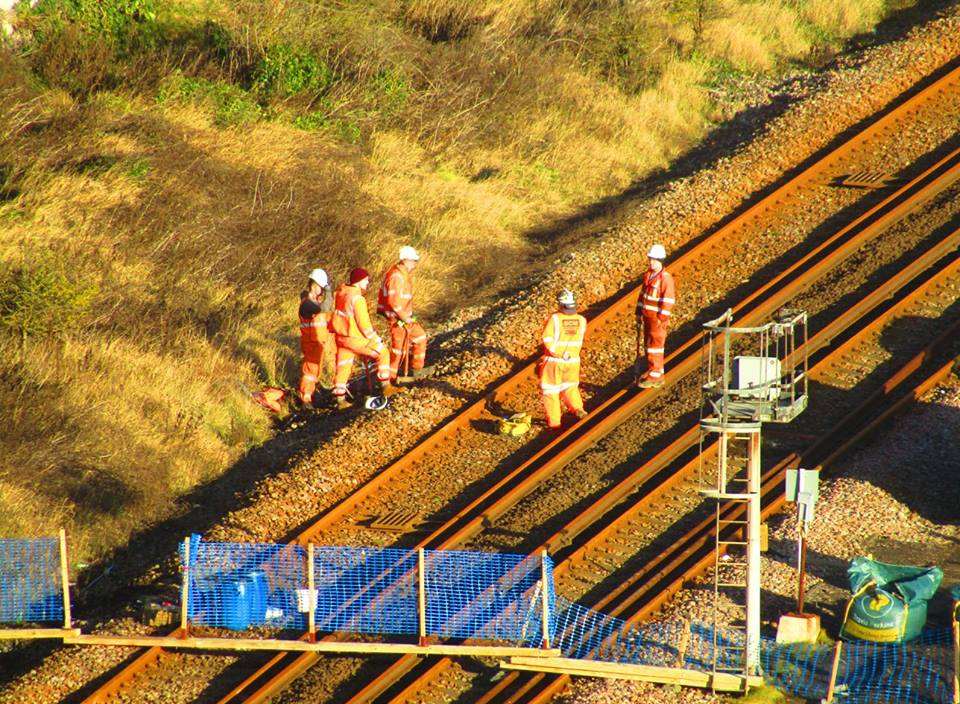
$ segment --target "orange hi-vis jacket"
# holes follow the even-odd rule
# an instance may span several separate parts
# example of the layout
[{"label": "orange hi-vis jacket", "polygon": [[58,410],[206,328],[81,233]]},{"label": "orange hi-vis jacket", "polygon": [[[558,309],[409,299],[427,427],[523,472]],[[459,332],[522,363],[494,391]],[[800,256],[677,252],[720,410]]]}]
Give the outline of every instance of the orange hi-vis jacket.
[{"label": "orange hi-vis jacket", "polygon": [[587,324],[585,318],[579,314],[556,312],[548,318],[541,337],[544,348],[544,353],[541,359],[541,388],[544,393],[559,393],[577,384],[579,380],[580,351],[583,345]]},{"label": "orange hi-vis jacket", "polygon": [[328,336],[328,329],[329,325],[328,314],[322,310],[321,304],[311,299],[306,299],[301,304],[299,311],[299,326],[301,338],[301,349],[305,351],[321,348]]},{"label": "orange hi-vis jacket", "polygon": [[384,282],[378,294],[378,312],[389,318],[399,318],[406,320],[413,316],[413,285],[411,272],[398,261],[389,269],[385,277]]},{"label": "orange hi-vis jacket", "polygon": [[670,316],[676,301],[676,292],[674,280],[671,274],[664,269],[655,273],[649,270],[644,275],[641,295],[637,305],[637,314],[662,316],[666,318]]},{"label": "orange hi-vis jacket", "polygon": [[371,340],[378,339],[371,323],[364,295],[358,287],[343,283],[339,286],[335,295],[335,310],[330,323],[330,329],[339,337],[365,338]]}]

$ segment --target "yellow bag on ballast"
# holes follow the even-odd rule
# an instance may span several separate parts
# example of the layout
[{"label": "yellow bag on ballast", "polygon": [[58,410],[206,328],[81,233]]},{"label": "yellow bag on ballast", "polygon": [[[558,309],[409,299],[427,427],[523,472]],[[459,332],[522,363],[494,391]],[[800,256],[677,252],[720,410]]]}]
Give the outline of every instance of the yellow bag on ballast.
[{"label": "yellow bag on ballast", "polygon": [[499,419],[498,428],[500,434],[516,437],[521,436],[530,430],[531,426],[531,418],[528,413],[520,412],[512,415],[508,418],[503,418]]}]

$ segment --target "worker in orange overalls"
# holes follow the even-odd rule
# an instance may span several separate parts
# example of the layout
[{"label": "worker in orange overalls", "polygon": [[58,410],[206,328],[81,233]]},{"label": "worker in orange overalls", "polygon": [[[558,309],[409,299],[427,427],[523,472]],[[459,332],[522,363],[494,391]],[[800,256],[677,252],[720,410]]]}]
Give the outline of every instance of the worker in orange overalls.
[{"label": "worker in orange overalls", "polygon": [[[640,388],[659,387],[663,385],[665,343],[671,312],[675,304],[675,284],[672,276],[665,270],[663,262],[666,256],[665,249],[662,244],[654,244],[648,252],[649,269],[644,275],[642,288],[636,309],[638,328],[642,328],[642,334],[638,334],[637,347],[637,374],[636,385]],[[644,375],[639,375],[640,361],[645,352],[647,363]]]},{"label": "worker in orange overalls", "polygon": [[299,311],[300,344],[303,357],[299,394],[302,405],[307,409],[313,408],[313,396],[323,364],[324,354],[324,346],[329,337],[328,325],[332,304],[329,294],[329,283],[327,274],[323,269],[317,268],[310,272],[306,290],[302,293]]},{"label": "worker in orange overalls", "polygon": [[377,376],[384,396],[388,396],[396,390],[390,381],[389,351],[372,327],[364,295],[369,285],[369,274],[363,268],[355,268],[350,272],[349,283],[341,284],[335,295],[335,310],[329,327],[335,335],[337,349],[334,394],[338,408],[343,409],[351,407],[346,397],[348,382],[355,357],[359,355],[377,361]]},{"label": "worker in orange overalls", "polygon": [[[390,354],[390,366],[391,382],[402,381],[407,382],[429,376],[434,369],[425,366],[427,338],[424,328],[417,320],[413,312],[413,288],[412,273],[421,257],[413,246],[402,246],[399,251],[399,259],[387,272],[378,295],[378,313],[386,317],[390,324],[391,343]],[[401,360],[409,353],[409,376],[399,377]]]},{"label": "worker in orange overalls", "polygon": [[587,324],[585,318],[577,313],[574,295],[570,290],[564,290],[556,297],[560,308],[547,319],[541,336],[544,352],[539,364],[540,385],[548,428],[555,430],[561,428],[561,399],[566,408],[579,418],[586,416],[579,388],[580,353],[584,340]]}]

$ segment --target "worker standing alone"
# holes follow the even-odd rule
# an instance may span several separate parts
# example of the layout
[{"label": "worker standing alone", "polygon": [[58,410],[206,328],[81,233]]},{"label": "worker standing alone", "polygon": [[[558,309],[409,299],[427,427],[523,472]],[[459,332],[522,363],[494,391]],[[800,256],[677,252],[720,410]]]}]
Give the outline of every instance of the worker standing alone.
[{"label": "worker standing alone", "polygon": [[564,406],[579,418],[586,416],[579,388],[580,355],[586,331],[586,319],[577,313],[574,293],[565,289],[557,297],[559,310],[551,315],[546,322],[541,336],[544,352],[539,365],[541,390],[548,428],[556,430],[560,428],[562,415],[561,400]]},{"label": "worker standing alone", "polygon": [[[416,249],[411,246],[400,247],[398,260],[387,272],[378,295],[378,312],[389,320],[391,337],[390,360],[391,381],[410,381],[429,376],[433,369],[425,366],[427,339],[426,332],[413,313],[413,288],[412,273],[420,260],[420,256]],[[405,355],[409,355],[409,370],[413,373],[408,377],[399,377],[401,362]]]},{"label": "worker standing alone", "polygon": [[[643,278],[642,288],[636,309],[638,328],[642,328],[642,333],[638,334],[637,349],[637,376],[636,385],[640,388],[658,387],[663,385],[665,344],[671,312],[675,304],[675,285],[672,275],[664,269],[665,249],[662,244],[654,244],[648,252],[649,267]],[[640,361],[644,353],[646,357],[646,370],[642,377],[639,373]]]},{"label": "worker standing alone", "polygon": [[377,361],[377,375],[383,395],[389,395],[396,390],[390,382],[389,352],[372,327],[364,295],[369,285],[369,274],[363,268],[355,268],[350,272],[349,283],[341,284],[335,295],[335,309],[330,326],[335,335],[337,349],[334,394],[338,407],[342,409],[350,407],[346,397],[347,387],[355,357],[360,356]]},{"label": "worker standing alone", "polygon": [[300,342],[303,359],[299,391],[300,400],[304,408],[309,409],[313,408],[313,396],[323,364],[324,354],[324,346],[329,336],[328,327],[329,323],[328,318],[332,308],[328,287],[329,283],[327,274],[323,269],[317,268],[310,272],[306,289],[302,294],[298,313],[299,317]]}]

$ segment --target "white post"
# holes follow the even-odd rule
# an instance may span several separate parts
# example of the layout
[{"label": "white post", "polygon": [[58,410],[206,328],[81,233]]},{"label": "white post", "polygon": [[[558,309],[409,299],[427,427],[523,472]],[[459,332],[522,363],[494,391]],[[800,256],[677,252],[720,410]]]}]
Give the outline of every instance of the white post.
[{"label": "white post", "polygon": [[549,621],[549,587],[547,563],[548,555],[544,548],[541,558],[541,580],[542,586],[541,590],[542,608],[542,627],[543,637],[542,646],[545,650],[550,648]]},{"label": "white post", "polygon": [[71,629],[72,623],[70,595],[66,537],[65,530],[61,528],[59,532],[60,569],[62,582],[63,605],[64,617],[64,629]]},{"label": "white post", "polygon": [[188,634],[188,606],[189,584],[190,556],[190,539],[189,536],[184,539],[184,550],[183,573],[181,600],[181,637],[186,638]]},{"label": "white post", "polygon": [[315,591],[314,562],[314,547],[313,543],[308,543],[307,553],[308,587],[308,638],[310,642],[316,642],[316,633],[315,614],[316,610]]},{"label": "white post", "polygon": [[422,648],[427,645],[426,630],[426,594],[425,583],[426,579],[425,562],[425,552],[423,548],[418,548],[418,601],[419,635],[419,644]]},{"label": "white post", "polygon": [[760,437],[760,430],[758,429],[749,434],[749,448],[747,466],[749,500],[748,504],[747,547],[747,605],[746,619],[747,623],[745,661],[746,675],[759,675],[761,570],[760,530],[761,516],[760,490],[761,486]]}]

